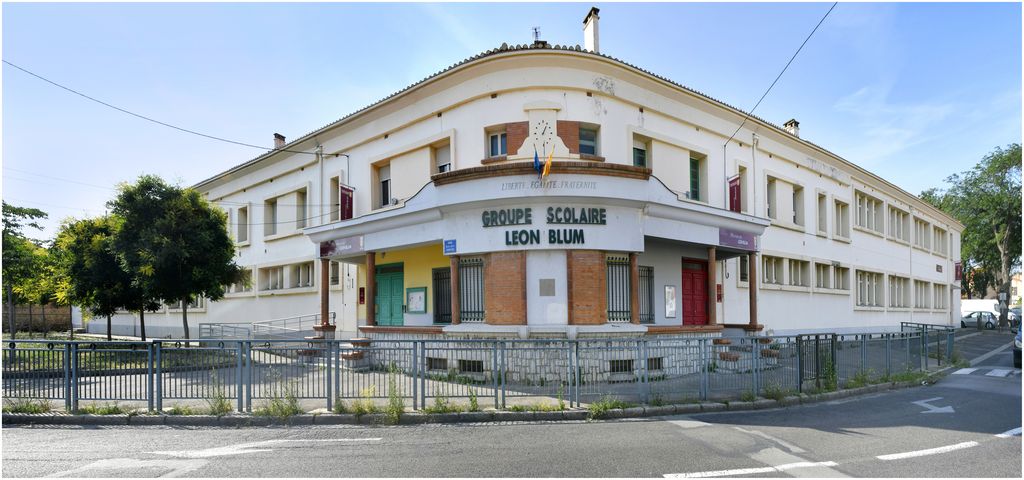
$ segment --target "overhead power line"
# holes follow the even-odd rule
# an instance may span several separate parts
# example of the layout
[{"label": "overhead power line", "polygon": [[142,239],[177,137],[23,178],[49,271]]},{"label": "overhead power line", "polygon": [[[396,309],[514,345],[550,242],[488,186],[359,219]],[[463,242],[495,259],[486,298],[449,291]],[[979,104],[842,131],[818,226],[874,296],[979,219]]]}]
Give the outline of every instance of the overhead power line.
[{"label": "overhead power line", "polygon": [[776,84],[803,48],[836,6],[839,2],[835,2],[829,9],[802,43],[772,83],[754,106],[746,115],[741,123],[725,143],[726,146],[735,136],[760,104]]},{"label": "overhead power line", "polygon": [[[316,152],[312,152],[279,148],[270,148],[229,139],[196,131],[178,126],[136,113],[98,99],[53,81],[6,60],[1,60],[6,64],[38,79],[79,96],[126,114],[163,126],[187,133],[210,139],[237,145],[249,147],[267,151],[283,152],[316,155]],[[336,156],[344,154],[332,154]]]}]

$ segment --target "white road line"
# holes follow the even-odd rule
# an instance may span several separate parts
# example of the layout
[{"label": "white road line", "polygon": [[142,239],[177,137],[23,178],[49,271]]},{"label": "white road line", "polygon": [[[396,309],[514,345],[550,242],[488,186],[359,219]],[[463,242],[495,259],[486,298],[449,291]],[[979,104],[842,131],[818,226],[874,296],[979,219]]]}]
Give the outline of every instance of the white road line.
[{"label": "white road line", "polygon": [[989,358],[990,358],[1009,348],[1013,345],[1013,342],[1009,342],[1003,346],[995,349],[972,360],[969,362],[972,366],[980,364]]},{"label": "white road line", "polygon": [[978,442],[972,441],[929,449],[877,456],[875,457],[881,460],[886,461],[917,457],[951,452],[957,450],[973,447],[979,445]]},{"label": "white road line", "polygon": [[986,374],[986,376],[1001,377],[1005,377],[1011,372],[1010,370],[1000,369],[993,369]]},{"label": "white road line", "polygon": [[753,474],[764,473],[784,472],[784,471],[802,468],[825,467],[833,467],[838,465],[834,462],[830,461],[824,462],[799,462],[780,465],[772,467],[762,467],[714,471],[673,474],[665,474],[664,478],[703,478],[733,476],[748,476]]},{"label": "white road line", "polygon": [[979,369],[975,368],[963,368],[951,373],[954,375],[967,375],[972,373],[977,370]]},{"label": "white road line", "polygon": [[253,453],[269,452],[273,450],[271,446],[284,443],[327,442],[379,442],[383,438],[340,438],[336,439],[278,439],[246,443],[196,450],[164,451],[153,451],[147,453],[172,456],[182,458],[205,458]]},{"label": "white road line", "polygon": [[734,427],[736,430],[761,437],[774,442],[786,448],[791,452],[796,453],[807,453],[804,449],[785,441],[756,430],[747,430],[740,427]]},{"label": "white road line", "polygon": [[1017,427],[1017,428],[1009,430],[1005,432],[994,435],[998,438],[1010,438],[1016,436],[1020,436],[1022,432],[1022,427]]},{"label": "white road line", "polygon": [[685,429],[695,428],[707,426],[712,425],[705,422],[694,420],[688,420],[673,420],[667,421],[670,423]]}]

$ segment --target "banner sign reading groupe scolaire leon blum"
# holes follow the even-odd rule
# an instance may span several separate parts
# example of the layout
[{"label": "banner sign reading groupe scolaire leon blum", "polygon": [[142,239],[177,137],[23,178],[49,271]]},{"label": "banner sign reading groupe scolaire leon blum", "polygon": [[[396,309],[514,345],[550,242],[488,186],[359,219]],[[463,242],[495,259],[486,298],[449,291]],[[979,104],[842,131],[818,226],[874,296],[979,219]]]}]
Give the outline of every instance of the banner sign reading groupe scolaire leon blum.
[{"label": "banner sign reading groupe scolaire leon blum", "polygon": [[[585,243],[585,237],[584,230],[580,228],[550,228],[545,231],[541,229],[514,229],[505,231],[505,246],[530,245],[540,245],[545,238],[547,244],[558,245],[576,245]],[[544,221],[550,225],[607,225],[607,212],[605,208],[574,207],[560,207],[546,207]],[[524,225],[533,225],[533,209],[529,207],[519,208],[495,209],[482,211],[481,220],[483,227],[504,227]]]}]

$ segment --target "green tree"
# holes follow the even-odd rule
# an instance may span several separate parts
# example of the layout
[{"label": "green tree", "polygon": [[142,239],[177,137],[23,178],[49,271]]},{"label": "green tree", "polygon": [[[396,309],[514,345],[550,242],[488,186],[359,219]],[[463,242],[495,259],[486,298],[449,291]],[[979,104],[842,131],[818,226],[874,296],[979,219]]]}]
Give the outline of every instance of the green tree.
[{"label": "green tree", "polygon": [[57,277],[63,279],[59,292],[62,302],[81,306],[97,316],[107,317],[107,339],[111,341],[111,317],[120,308],[133,304],[143,294],[132,284],[132,277],[122,268],[112,244],[119,225],[117,218],[106,216],[99,218],[70,221],[63,224],[51,249],[51,254],[57,267]]},{"label": "green tree", "polygon": [[933,188],[922,193],[922,198],[952,215],[965,226],[961,240],[964,271],[963,287],[983,296],[988,286],[1002,290],[1006,289],[1012,272],[1021,265],[1021,148],[1020,144],[1011,144],[1005,148],[997,147],[970,170],[945,179],[950,188],[943,190]]},{"label": "green tree", "polygon": [[42,249],[41,242],[27,238],[22,230],[26,227],[42,230],[37,220],[47,218],[47,214],[39,209],[13,206],[2,201],[2,261],[3,295],[6,302],[9,322],[9,328],[12,339],[16,331],[14,305],[32,294],[45,253]]},{"label": "green tree", "polygon": [[224,296],[224,286],[241,279],[243,270],[233,262],[234,245],[226,229],[227,220],[225,214],[209,204],[197,191],[173,186],[154,176],[142,176],[136,184],[123,187],[119,197],[110,203],[113,211],[124,219],[124,225],[114,240],[122,257],[122,265],[137,276],[137,282],[149,297],[166,303],[182,305],[182,320],[185,339],[190,338],[187,316],[188,305],[193,298],[200,297],[217,300]]}]

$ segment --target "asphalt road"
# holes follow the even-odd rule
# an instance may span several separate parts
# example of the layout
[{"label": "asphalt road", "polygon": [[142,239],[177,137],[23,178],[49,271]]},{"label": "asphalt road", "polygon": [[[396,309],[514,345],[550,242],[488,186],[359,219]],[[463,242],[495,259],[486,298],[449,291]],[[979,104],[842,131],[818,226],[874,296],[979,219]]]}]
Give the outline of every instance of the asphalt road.
[{"label": "asphalt road", "polygon": [[3,476],[142,477],[169,476],[214,477],[458,477],[532,476],[549,477],[657,477],[683,475],[763,477],[795,476],[918,477],[1021,477],[1021,373],[1013,368],[1009,334],[986,333],[961,339],[957,344],[968,358],[978,359],[971,368],[949,376],[934,385],[782,409],[631,420],[586,422],[431,425],[384,427],[339,426],[240,429],[149,427],[22,427],[2,429]]}]

